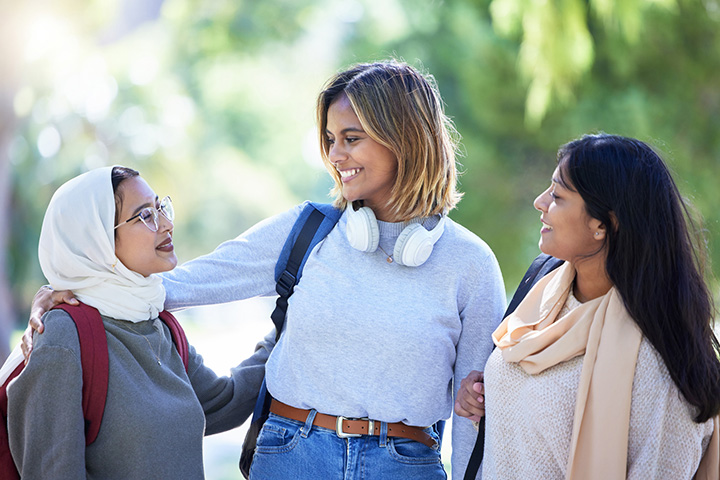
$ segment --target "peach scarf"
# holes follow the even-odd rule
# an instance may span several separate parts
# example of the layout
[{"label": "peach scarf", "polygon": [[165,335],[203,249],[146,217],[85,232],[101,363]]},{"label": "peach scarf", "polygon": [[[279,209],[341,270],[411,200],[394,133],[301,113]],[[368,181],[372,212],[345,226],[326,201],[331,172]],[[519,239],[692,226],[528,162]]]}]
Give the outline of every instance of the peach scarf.
[{"label": "peach scarf", "polygon": [[[629,421],[634,374],[642,333],[628,313],[617,290],[613,288],[603,296],[585,303],[558,318],[572,288],[575,272],[571,264],[566,263],[559,268],[541,279],[530,291],[514,313],[505,318],[493,334],[493,341],[501,349],[504,361],[518,363],[528,374],[537,374],[551,367],[580,355],[585,355],[576,400],[570,453],[567,466],[566,479],[611,480],[626,479]],[[701,463],[695,478],[699,480],[717,480],[720,463],[720,439],[716,417],[714,435]]]}]

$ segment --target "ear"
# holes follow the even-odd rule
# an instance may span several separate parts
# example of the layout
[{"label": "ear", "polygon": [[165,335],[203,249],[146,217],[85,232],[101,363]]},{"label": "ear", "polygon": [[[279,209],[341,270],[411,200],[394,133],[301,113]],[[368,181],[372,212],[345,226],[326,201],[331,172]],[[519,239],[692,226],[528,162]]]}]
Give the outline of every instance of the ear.
[{"label": "ear", "polygon": [[604,224],[600,222],[597,222],[597,226],[594,229],[593,239],[599,241],[604,241],[606,236],[607,230]]},{"label": "ear", "polygon": [[[600,241],[604,241],[606,237],[607,231],[607,226],[603,223],[596,219],[592,219],[590,227],[593,231],[593,239]],[[613,211],[609,211],[611,227],[615,233],[618,229],[618,224],[617,217]]]},{"label": "ear", "polygon": [[604,223],[599,220],[595,218],[591,218],[588,224],[588,227],[593,237],[593,239],[602,242],[605,240],[607,229]]}]

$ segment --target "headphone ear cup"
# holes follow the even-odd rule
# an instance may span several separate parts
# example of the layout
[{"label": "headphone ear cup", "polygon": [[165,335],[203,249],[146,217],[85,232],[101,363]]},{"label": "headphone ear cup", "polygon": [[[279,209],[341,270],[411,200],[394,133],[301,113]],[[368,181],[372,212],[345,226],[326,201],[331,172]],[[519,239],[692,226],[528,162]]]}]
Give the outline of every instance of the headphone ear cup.
[{"label": "headphone ear cup", "polygon": [[403,230],[396,241],[393,253],[394,260],[399,264],[410,267],[416,267],[421,265],[427,261],[433,250],[435,243],[439,240],[443,233],[446,220],[446,216],[442,214],[437,224],[432,230],[428,231],[421,224],[415,223],[408,226]]},{"label": "headphone ear cup", "polygon": [[410,225],[403,230],[396,241],[393,254],[393,257],[396,262],[402,265],[413,267],[422,265],[429,257],[432,251],[434,243],[429,232],[420,224],[415,223]]},{"label": "headphone ear cup", "polygon": [[371,208],[367,207],[362,207],[355,211],[351,205],[348,205],[349,210],[347,219],[346,230],[346,236],[351,246],[356,249],[363,252],[373,252],[378,249],[379,239],[379,229],[375,215]]}]

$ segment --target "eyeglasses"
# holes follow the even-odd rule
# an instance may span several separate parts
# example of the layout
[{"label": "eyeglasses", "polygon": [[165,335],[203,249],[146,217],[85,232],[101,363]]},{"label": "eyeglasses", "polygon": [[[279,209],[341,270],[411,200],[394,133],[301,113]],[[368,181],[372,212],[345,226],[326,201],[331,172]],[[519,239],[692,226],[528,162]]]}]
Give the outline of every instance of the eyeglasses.
[{"label": "eyeglasses", "polygon": [[153,232],[158,232],[158,212],[162,213],[165,218],[171,222],[174,222],[174,210],[171,199],[168,195],[159,202],[159,208],[149,207],[144,208],[137,214],[114,227],[116,229],[125,224],[128,223],[137,218],[150,230]]}]

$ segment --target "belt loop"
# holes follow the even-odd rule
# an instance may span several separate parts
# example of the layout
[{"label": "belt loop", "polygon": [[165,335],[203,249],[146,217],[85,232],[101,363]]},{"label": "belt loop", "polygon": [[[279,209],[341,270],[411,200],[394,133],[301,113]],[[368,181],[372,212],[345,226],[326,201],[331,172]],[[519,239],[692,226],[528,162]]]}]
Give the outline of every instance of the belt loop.
[{"label": "belt loop", "polygon": [[380,429],[379,442],[379,446],[382,448],[386,447],[387,439],[387,435],[388,427],[386,422],[381,422]]},{"label": "belt loop", "polygon": [[310,431],[314,422],[317,411],[318,410],[312,409],[307,416],[305,424],[301,427],[300,431],[303,438],[307,438]]}]

